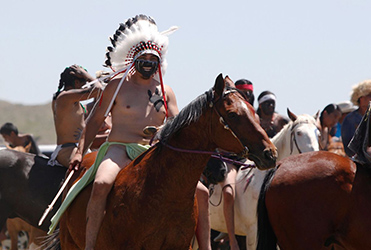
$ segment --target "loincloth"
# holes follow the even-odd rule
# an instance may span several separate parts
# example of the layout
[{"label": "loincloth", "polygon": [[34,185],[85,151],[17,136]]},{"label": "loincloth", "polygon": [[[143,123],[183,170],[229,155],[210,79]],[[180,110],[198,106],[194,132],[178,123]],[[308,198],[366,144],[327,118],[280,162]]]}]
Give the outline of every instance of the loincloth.
[{"label": "loincloth", "polygon": [[64,143],[66,144],[57,145],[56,149],[55,149],[50,157],[49,162],[48,160],[48,165],[53,166],[64,166],[57,161],[57,157],[62,148],[74,146],[75,147],[77,147],[77,144],[75,143]]},{"label": "loincloth", "polygon": [[51,225],[50,225],[48,234],[52,233],[55,229],[61,217],[64,212],[68,207],[81,190],[94,180],[98,167],[102,161],[108,150],[109,146],[114,145],[124,145],[126,148],[126,152],[129,158],[133,160],[142,153],[151,147],[150,145],[143,145],[135,143],[108,142],[104,142],[100,147],[94,163],[86,172],[81,179],[76,182],[71,188],[67,194],[60,207],[51,220]]}]

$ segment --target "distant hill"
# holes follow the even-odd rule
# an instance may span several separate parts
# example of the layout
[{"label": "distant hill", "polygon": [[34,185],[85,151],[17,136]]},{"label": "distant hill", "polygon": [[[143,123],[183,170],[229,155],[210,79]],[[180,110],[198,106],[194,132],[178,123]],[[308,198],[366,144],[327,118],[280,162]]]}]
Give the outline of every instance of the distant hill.
[{"label": "distant hill", "polygon": [[[33,135],[36,141],[39,145],[44,144],[56,144],[56,139],[53,118],[51,107],[51,102],[43,105],[28,105],[14,104],[4,101],[0,101],[0,126],[7,122],[10,122],[17,126],[20,133],[28,133]],[[4,145],[3,139],[0,135],[0,144]]]}]

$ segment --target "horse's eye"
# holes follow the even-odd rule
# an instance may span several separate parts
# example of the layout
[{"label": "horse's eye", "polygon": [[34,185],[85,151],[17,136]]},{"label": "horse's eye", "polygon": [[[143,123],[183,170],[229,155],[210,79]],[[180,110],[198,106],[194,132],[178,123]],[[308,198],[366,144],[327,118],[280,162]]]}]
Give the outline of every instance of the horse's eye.
[{"label": "horse's eye", "polygon": [[300,131],[298,131],[297,134],[298,136],[302,136],[302,132]]},{"label": "horse's eye", "polygon": [[233,119],[237,117],[237,114],[235,112],[231,112],[229,113],[228,114],[228,118]]}]

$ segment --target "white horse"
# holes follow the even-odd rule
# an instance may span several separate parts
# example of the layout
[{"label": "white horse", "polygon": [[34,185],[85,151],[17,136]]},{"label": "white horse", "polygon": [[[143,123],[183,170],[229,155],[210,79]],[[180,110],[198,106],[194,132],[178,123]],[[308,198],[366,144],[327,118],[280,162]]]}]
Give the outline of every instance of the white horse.
[{"label": "white horse", "polygon": [[[237,174],[236,181],[235,215],[235,235],[246,235],[246,245],[247,249],[256,249],[257,223],[256,209],[259,196],[260,189],[266,173],[266,171],[261,171],[256,168],[251,168],[245,169],[241,168]],[[318,135],[319,131],[316,125],[316,119],[312,116],[306,114],[297,116],[287,110],[289,116],[291,120],[271,141],[274,143],[278,151],[278,161],[290,155],[319,150]],[[223,213],[222,194],[220,185],[216,185],[209,191],[213,193],[210,198],[210,212],[211,228],[221,232],[227,233],[227,230]]]}]

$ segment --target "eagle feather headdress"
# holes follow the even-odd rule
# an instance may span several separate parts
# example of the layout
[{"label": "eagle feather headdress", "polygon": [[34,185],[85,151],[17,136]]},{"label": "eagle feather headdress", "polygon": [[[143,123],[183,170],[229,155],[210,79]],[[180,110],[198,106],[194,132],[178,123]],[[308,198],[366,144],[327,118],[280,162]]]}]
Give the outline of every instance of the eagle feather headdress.
[{"label": "eagle feather headdress", "polygon": [[177,30],[177,27],[171,27],[170,29],[163,32],[159,32],[156,23],[151,17],[144,15],[139,15],[128,19],[124,23],[120,23],[119,27],[110,39],[112,46],[107,47],[105,66],[110,67],[115,72],[123,72],[128,71],[128,77],[136,72],[133,66],[134,61],[141,55],[145,53],[152,53],[159,57],[161,70],[163,74],[166,69],[167,63],[165,58],[169,41],[167,36]]},{"label": "eagle feather headdress", "polygon": [[174,26],[167,30],[160,33],[155,22],[151,17],[141,14],[127,20],[119,26],[114,35],[110,39],[112,46],[107,47],[105,66],[110,67],[115,72],[107,77],[109,77],[124,73],[124,75],[120,81],[105,115],[107,116],[119,91],[124,80],[135,73],[134,61],[140,56],[146,53],[150,53],[156,55],[159,59],[159,66],[154,78],[160,82],[167,116],[167,107],[162,78],[162,74],[165,70],[167,65],[165,57],[167,51],[168,41],[168,36],[179,28]]}]

